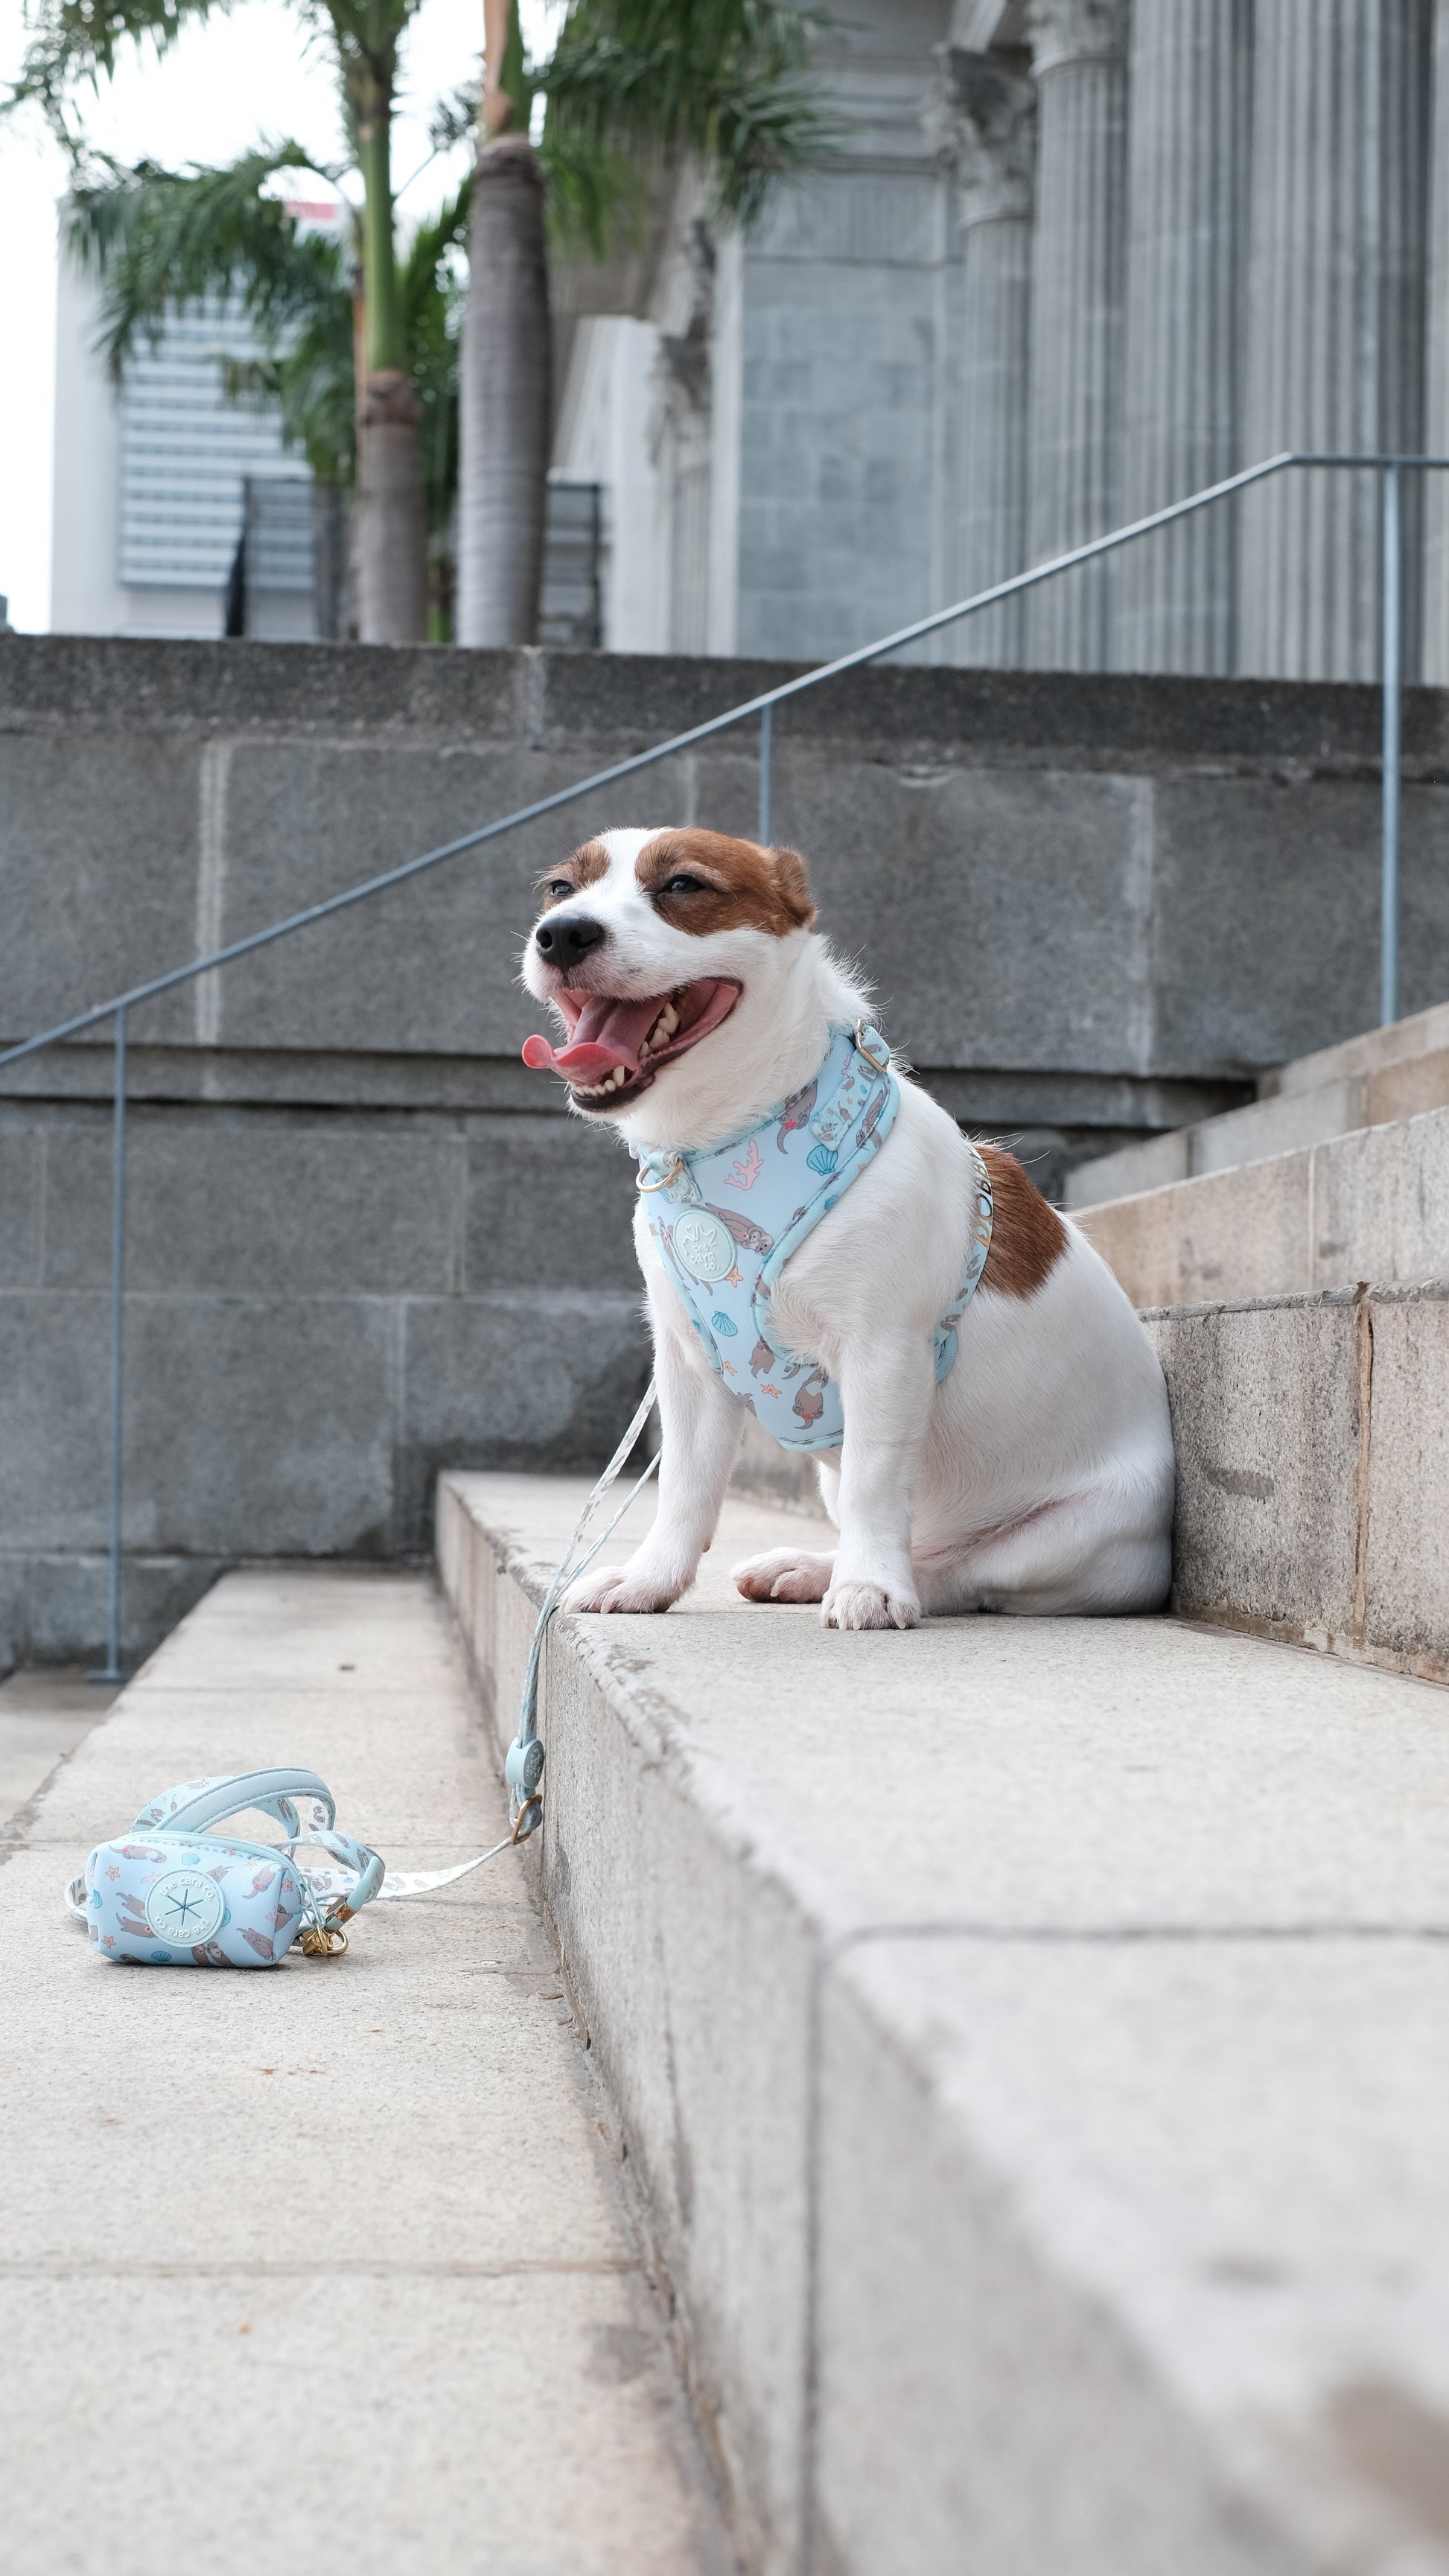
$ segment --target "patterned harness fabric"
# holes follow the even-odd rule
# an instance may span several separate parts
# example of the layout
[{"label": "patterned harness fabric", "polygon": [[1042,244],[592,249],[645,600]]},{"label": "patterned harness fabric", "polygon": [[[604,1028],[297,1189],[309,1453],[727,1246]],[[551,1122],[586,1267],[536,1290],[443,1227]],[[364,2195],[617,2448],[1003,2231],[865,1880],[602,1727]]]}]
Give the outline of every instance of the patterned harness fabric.
[{"label": "patterned harness fabric", "polygon": [[[868,1021],[853,1030],[838,1030],[815,1078],[744,1133],[704,1152],[675,1154],[635,1149],[649,1230],[715,1373],[784,1447],[812,1452],[839,1449],[845,1434],[841,1392],[817,1359],[790,1351],[771,1326],[771,1296],[785,1263],[878,1152],[895,1121],[901,1096],[884,1039]],[[935,1328],[935,1376],[939,1384],[957,1357],[957,1327],[984,1269],[991,1242],[992,1200],[987,1169],[973,1146],[974,1209],[968,1255],[956,1300]]]}]

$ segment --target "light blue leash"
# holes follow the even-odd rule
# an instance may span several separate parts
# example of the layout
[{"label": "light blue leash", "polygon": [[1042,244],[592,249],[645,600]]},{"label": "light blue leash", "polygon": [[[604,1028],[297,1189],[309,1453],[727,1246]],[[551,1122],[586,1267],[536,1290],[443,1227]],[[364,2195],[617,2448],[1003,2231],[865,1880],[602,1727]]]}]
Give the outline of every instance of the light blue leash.
[{"label": "light blue leash", "polygon": [[575,1556],[598,1506],[622,1471],[639,1439],[655,1402],[655,1384],[652,1377],[626,1432],[580,1514],[538,1614],[524,1678],[518,1732],[505,1760],[505,1776],[510,1792],[511,1842],[525,1840],[542,1822],[541,1785],[546,1753],[537,1733],[538,1678],[545,1631],[566,1587],[588,1568],[657,1469],[662,1452],[656,1452],[613,1517],[581,1558]]}]

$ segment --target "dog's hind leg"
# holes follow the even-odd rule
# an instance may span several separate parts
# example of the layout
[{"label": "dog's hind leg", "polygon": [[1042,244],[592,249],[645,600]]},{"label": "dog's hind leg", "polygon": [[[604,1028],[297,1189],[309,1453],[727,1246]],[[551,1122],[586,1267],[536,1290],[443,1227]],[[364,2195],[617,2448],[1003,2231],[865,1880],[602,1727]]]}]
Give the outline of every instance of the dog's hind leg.
[{"label": "dog's hind leg", "polygon": [[750,1558],[732,1568],[732,1579],[745,1598],[762,1602],[817,1603],[823,1600],[830,1584],[835,1554],[787,1548],[772,1551]]},{"label": "dog's hind leg", "polygon": [[1165,1603],[1171,1578],[1170,1488],[1165,1506],[1145,1482],[1111,1480],[1047,1505],[1012,1527],[976,1542],[953,1564],[936,1563],[919,1568],[924,1606],[934,1616],[982,1610],[1025,1616],[1118,1615],[1160,1609]]}]

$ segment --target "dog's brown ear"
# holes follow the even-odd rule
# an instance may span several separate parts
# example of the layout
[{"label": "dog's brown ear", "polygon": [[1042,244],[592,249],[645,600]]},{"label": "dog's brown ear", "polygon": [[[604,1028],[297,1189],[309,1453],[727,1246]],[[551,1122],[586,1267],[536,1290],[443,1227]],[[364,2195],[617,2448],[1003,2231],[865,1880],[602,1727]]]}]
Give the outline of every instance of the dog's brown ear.
[{"label": "dog's brown ear", "polygon": [[805,860],[794,848],[774,846],[770,850],[781,911],[791,928],[810,928],[817,917],[817,909],[812,899]]}]

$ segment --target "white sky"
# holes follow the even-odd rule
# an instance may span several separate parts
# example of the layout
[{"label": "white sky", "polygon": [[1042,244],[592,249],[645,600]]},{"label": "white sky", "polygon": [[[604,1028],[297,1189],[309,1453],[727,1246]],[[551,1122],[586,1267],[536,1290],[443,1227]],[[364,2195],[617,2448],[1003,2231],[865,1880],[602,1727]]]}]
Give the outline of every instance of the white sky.
[{"label": "white sky", "polygon": [[[290,135],[328,160],[342,154],[335,82],[319,42],[308,45],[299,17],[281,0],[237,0],[230,14],[188,29],[165,57],[131,48],[114,81],[85,103],[86,126],[96,144],[129,162],[147,155],[167,164],[227,161],[258,138]],[[24,631],[48,628],[55,307],[55,203],[64,183],[64,161],[35,119],[0,121],[0,337],[13,394],[0,407],[0,593],[8,594],[10,622]],[[482,0],[423,0],[405,43],[401,108],[394,130],[394,183],[401,189],[428,153],[426,126],[433,100],[476,72],[482,40]],[[436,161],[403,196],[401,219],[416,221],[434,210],[467,166],[464,146],[449,162]],[[25,45],[23,0],[0,0],[0,88],[13,80]],[[523,0],[524,32],[538,45],[549,13],[548,0]]]}]

